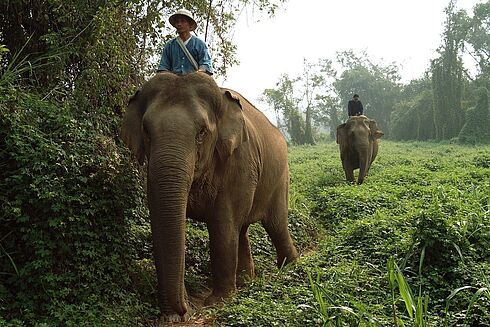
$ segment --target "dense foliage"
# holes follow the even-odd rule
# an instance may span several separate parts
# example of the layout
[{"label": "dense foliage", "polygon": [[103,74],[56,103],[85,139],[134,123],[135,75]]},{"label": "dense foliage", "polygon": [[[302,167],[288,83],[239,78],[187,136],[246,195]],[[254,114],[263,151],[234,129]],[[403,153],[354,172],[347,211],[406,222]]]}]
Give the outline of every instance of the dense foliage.
[{"label": "dense foliage", "polygon": [[461,56],[459,52],[463,39],[461,35],[460,16],[463,12],[455,12],[454,6],[456,2],[450,1],[447,11],[447,20],[445,24],[445,28],[443,44],[440,50],[441,56],[431,62],[432,81],[432,90],[434,98],[433,105],[435,132],[436,140],[450,139],[457,136],[463,125],[464,119],[464,112],[462,107],[463,89],[463,64]]},{"label": "dense foliage", "polygon": [[490,108],[488,90],[483,87],[478,90],[476,96],[478,101],[475,107],[470,108],[466,113],[465,123],[459,134],[458,139],[461,143],[474,144],[482,143],[482,140],[490,140]]},{"label": "dense foliage", "polygon": [[400,98],[400,102],[398,102],[395,109],[391,112],[390,121],[390,137],[399,140],[430,140],[435,139],[435,130],[432,110],[427,109],[432,107],[433,97],[430,82],[426,77],[425,79],[416,80],[404,86]]},{"label": "dense foliage", "polygon": [[[120,324],[133,325],[138,319],[140,307],[130,278],[136,251],[134,229],[145,224],[146,211],[141,184],[138,179],[138,173],[127,158],[127,153],[119,150],[113,139],[101,135],[90,121],[77,118],[71,106],[55,106],[29,94],[14,91],[2,93],[0,111],[0,176],[2,210],[1,223],[0,272],[2,276],[0,291],[0,316],[8,320],[20,320],[27,324],[44,322],[54,325],[76,324],[90,326],[97,322],[115,319],[106,311],[129,311],[135,318]],[[113,308],[100,307],[100,303],[127,303]]]}]

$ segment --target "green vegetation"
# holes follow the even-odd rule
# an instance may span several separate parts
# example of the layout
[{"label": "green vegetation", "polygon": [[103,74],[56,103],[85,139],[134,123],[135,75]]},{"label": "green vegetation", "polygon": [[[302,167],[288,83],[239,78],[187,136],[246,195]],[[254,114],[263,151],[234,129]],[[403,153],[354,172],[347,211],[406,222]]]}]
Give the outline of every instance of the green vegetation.
[{"label": "green vegetation", "polygon": [[[345,184],[336,145],[332,143],[314,146],[293,147],[290,152],[292,188],[292,206],[322,225],[316,251],[304,251],[302,259],[298,264],[277,271],[269,258],[270,267],[237,294],[235,298],[223,307],[213,312],[221,326],[482,326],[490,326],[490,302],[489,293],[490,257],[487,249],[490,245],[490,147],[463,147],[458,145],[414,142],[406,143],[382,141],[380,155],[375,162],[365,184],[359,187]],[[294,216],[290,227],[296,231]]]},{"label": "green vegetation", "polygon": [[146,210],[143,190],[136,171],[127,159],[127,153],[119,151],[114,139],[100,135],[91,121],[79,119],[69,105],[57,107],[29,94],[14,91],[2,93],[0,109],[0,200],[2,204],[0,221],[0,320],[23,321],[27,326],[36,324],[91,326],[112,321],[119,315],[123,317],[119,325],[133,326],[145,310],[135,294],[139,291],[131,286],[131,271],[135,269],[134,259],[140,249],[135,230],[145,224]]}]

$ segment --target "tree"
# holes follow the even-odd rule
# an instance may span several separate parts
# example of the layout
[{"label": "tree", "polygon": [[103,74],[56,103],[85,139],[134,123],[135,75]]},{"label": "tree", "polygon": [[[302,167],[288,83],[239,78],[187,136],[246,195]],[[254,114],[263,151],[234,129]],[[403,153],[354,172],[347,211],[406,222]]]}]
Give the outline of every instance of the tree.
[{"label": "tree", "polygon": [[[442,46],[438,49],[439,57],[432,60],[430,69],[423,78],[413,81],[408,85],[404,86],[399,102],[391,116],[390,135],[397,139],[449,139],[461,134],[460,130],[467,119],[472,117],[480,92],[479,87],[490,87],[489,64],[489,31],[490,3],[479,3],[473,9],[473,17],[469,17],[464,10],[455,10],[455,1],[451,1],[445,10],[447,15],[443,37]],[[476,78],[465,68],[461,59],[464,52],[473,58],[477,68]],[[465,108],[470,108],[471,113],[465,112]],[[431,113],[431,118],[426,114]]]},{"label": "tree", "polygon": [[331,85],[333,79],[336,73],[332,66],[332,61],[327,59],[319,59],[318,62],[310,62],[304,58],[303,73],[299,78],[302,83],[301,87],[302,91],[301,102],[304,108],[305,120],[305,142],[308,144],[314,144],[314,127],[328,126],[332,119],[331,114],[335,113],[331,109],[332,102],[330,101],[334,95]]},{"label": "tree", "polygon": [[484,143],[490,143],[490,132],[489,128],[490,124],[490,105],[488,91],[485,87],[480,87],[478,90],[478,101],[476,106],[467,110],[466,114],[465,123],[458,136],[459,143],[475,144]]},{"label": "tree", "polygon": [[338,104],[338,97],[332,85],[335,80],[337,72],[333,67],[333,62],[329,59],[320,59],[314,64],[310,64],[311,80],[314,87],[314,94],[311,95],[312,100],[310,106],[312,109],[313,124],[319,127],[323,126],[328,127],[330,137],[335,138],[336,127],[340,124],[340,107]]},{"label": "tree", "polygon": [[[3,62],[3,68],[20,50],[31,59],[36,57],[49,55],[51,66],[35,71],[27,82],[34,86],[40,86],[49,91],[55,89],[70,92],[79,78],[88,78],[86,70],[101,69],[118,74],[126,74],[126,84],[137,85],[155,68],[155,62],[164,43],[174,34],[174,30],[167,21],[168,16],[178,8],[185,7],[194,12],[199,23],[198,30],[205,32],[209,44],[213,51],[217,74],[224,75],[229,67],[237,62],[235,55],[236,48],[231,42],[231,32],[241,10],[245,7],[257,8],[259,12],[265,12],[268,16],[273,15],[275,11],[284,0],[259,0],[251,3],[247,0],[220,0],[215,2],[206,0],[188,1],[137,0],[131,1],[107,0],[34,0],[28,2],[22,1],[7,0],[0,3],[0,43],[5,45],[12,53]],[[100,76],[88,83],[95,82],[101,82]],[[103,76],[106,81],[114,76]],[[54,91],[51,95],[61,93]],[[102,48],[104,53],[98,53]]]},{"label": "tree", "polygon": [[299,79],[303,81],[304,96],[303,97],[306,105],[305,112],[305,131],[304,142],[307,144],[315,144],[313,137],[312,130],[312,116],[314,96],[316,90],[320,84],[321,80],[321,76],[313,75],[311,71],[314,66],[305,59],[304,58],[303,71],[303,76]]},{"label": "tree", "polygon": [[434,139],[435,135],[434,130],[434,125],[432,103],[431,82],[427,75],[424,78],[413,80],[407,85],[403,87],[400,97],[400,101],[395,105],[396,109],[391,113],[390,120],[390,134],[392,138],[403,140],[425,140]]},{"label": "tree", "polygon": [[[328,59],[321,59],[315,63],[308,62],[305,58],[303,74],[294,80],[281,78],[278,89],[264,91],[265,99],[286,122],[292,126],[294,125],[292,118],[299,125],[304,125],[304,138],[298,144],[313,143],[314,137],[314,128],[320,126],[328,126],[330,130],[330,137],[335,138],[336,127],[341,123],[342,108],[353,93],[362,93],[364,106],[369,116],[378,120],[379,124],[388,130],[390,114],[398,100],[400,92],[398,69],[395,64],[385,66],[374,64],[369,60],[366,54],[358,55],[351,50],[338,54],[337,59],[344,69],[341,75],[337,78],[337,72],[333,67],[333,62]],[[301,111],[303,107],[304,123],[296,114]],[[285,108],[298,108],[292,116]],[[294,97],[295,86],[299,87],[299,97]],[[295,99],[293,102],[286,99]]]},{"label": "tree", "polygon": [[390,114],[394,110],[400,94],[400,89],[398,68],[395,63],[386,66],[380,64],[376,64],[370,61],[366,53],[356,54],[352,51],[345,51],[337,54],[337,61],[342,65],[344,69],[340,76],[333,84],[340,99],[342,104],[346,104],[353,94],[359,94],[363,103],[365,115],[376,120],[381,129],[388,131]]},{"label": "tree", "polygon": [[475,5],[473,9],[473,16],[471,19],[466,17],[467,22],[466,26],[466,34],[464,40],[464,51],[470,54],[475,61],[481,75],[490,76],[490,40],[489,36],[490,32],[490,2],[486,1]]},{"label": "tree", "polygon": [[464,23],[465,11],[455,11],[455,2],[451,0],[446,10],[447,15],[446,19],[443,44],[439,50],[440,57],[431,62],[433,102],[434,122],[436,135],[436,139],[440,140],[449,139],[458,135],[464,123],[464,112],[462,108],[463,79],[463,66],[460,54],[464,36],[463,30],[461,27]]},{"label": "tree", "polygon": [[[293,144],[314,144],[318,127],[323,126],[330,126],[334,130],[338,123],[337,105],[331,84],[335,75],[331,61],[326,59],[321,59],[314,63],[304,59],[303,74],[291,80],[288,75],[282,75],[277,85],[278,89],[267,89],[263,92],[263,96],[262,100],[268,103],[276,113],[279,128],[286,127],[286,132]],[[335,126],[332,126],[332,121]]]},{"label": "tree", "polygon": [[261,100],[269,104],[273,109],[276,114],[278,126],[286,136],[288,136],[293,144],[304,144],[305,134],[305,122],[299,111],[299,101],[297,97],[295,97],[295,83],[297,83],[298,79],[291,79],[287,74],[283,74],[276,85],[277,89],[268,89],[264,90]]},{"label": "tree", "polygon": [[429,89],[418,94],[411,100],[405,100],[398,103],[395,110],[391,113],[390,120],[390,136],[395,139],[402,140],[421,140],[421,141],[433,139],[435,135],[434,132],[432,114],[432,95]]},{"label": "tree", "polygon": [[339,103],[338,96],[326,93],[317,96],[317,100],[315,114],[315,121],[329,128],[329,134],[330,138],[335,139],[336,137],[336,128],[341,122],[342,111],[342,107]]}]

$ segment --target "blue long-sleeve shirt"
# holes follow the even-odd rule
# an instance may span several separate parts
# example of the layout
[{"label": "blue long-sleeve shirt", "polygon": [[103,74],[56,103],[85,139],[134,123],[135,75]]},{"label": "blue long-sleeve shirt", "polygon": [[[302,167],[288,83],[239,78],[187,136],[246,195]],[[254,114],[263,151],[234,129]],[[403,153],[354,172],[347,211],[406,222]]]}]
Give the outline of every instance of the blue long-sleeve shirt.
[{"label": "blue long-sleeve shirt", "polygon": [[[170,71],[179,74],[185,74],[196,71],[192,64],[187,57],[179,45],[176,38],[174,38],[168,42],[163,49],[159,65],[157,71]],[[207,45],[201,40],[195,36],[191,36],[186,45],[187,48],[194,58],[198,65],[199,69],[203,69],[212,76],[213,72],[212,62]]]}]

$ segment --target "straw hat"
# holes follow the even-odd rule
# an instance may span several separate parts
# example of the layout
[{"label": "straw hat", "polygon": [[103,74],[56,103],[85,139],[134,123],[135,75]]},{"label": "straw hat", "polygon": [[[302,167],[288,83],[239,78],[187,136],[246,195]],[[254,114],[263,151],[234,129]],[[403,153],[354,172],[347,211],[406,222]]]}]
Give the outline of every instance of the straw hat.
[{"label": "straw hat", "polygon": [[185,16],[185,17],[190,20],[191,30],[192,31],[193,31],[197,28],[197,24],[193,17],[192,13],[188,10],[184,9],[179,9],[173,14],[169,17],[169,21],[171,25],[175,27],[174,21],[177,15]]}]

